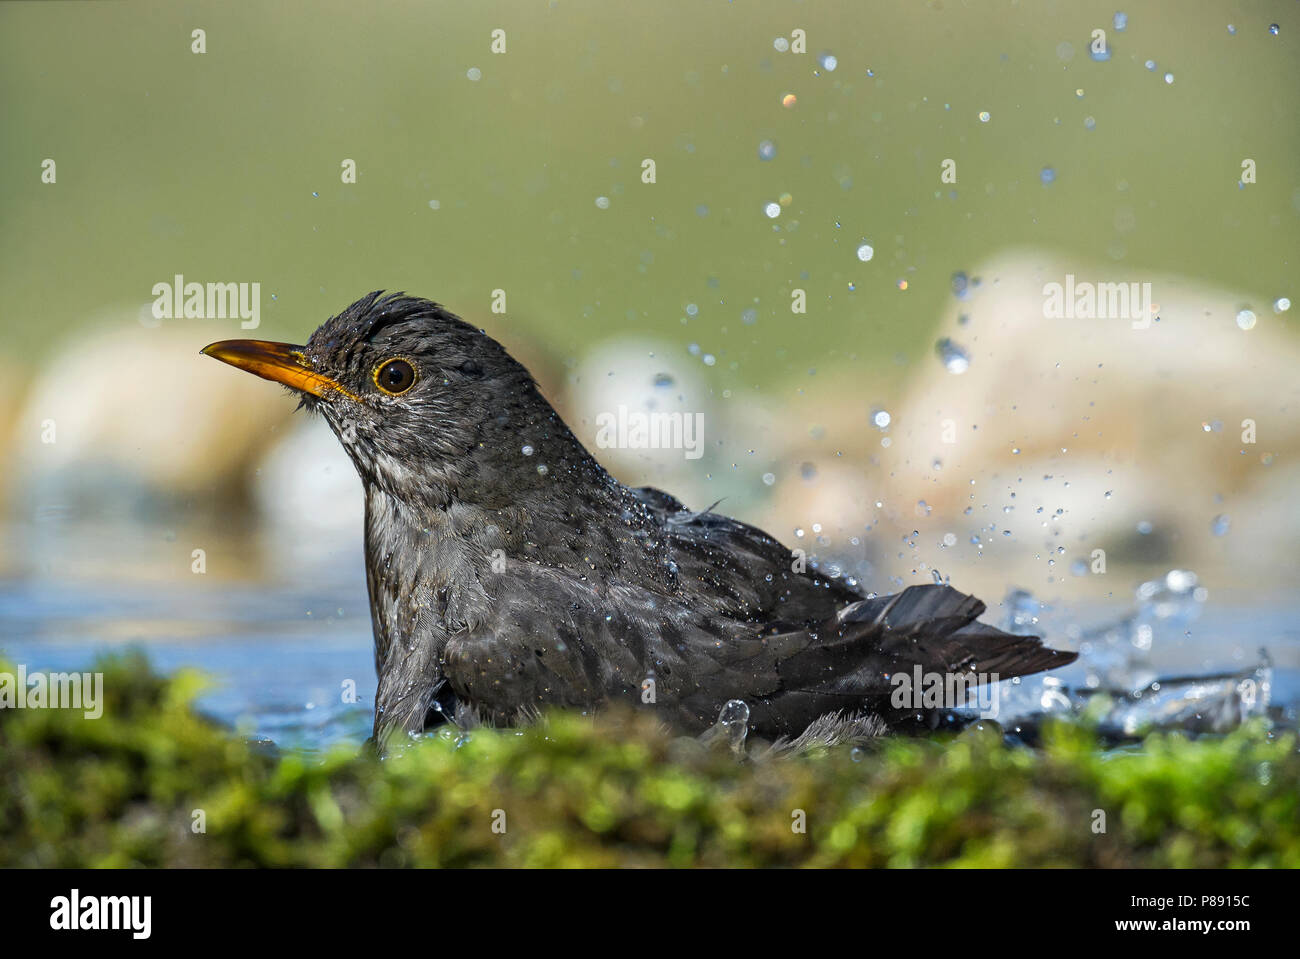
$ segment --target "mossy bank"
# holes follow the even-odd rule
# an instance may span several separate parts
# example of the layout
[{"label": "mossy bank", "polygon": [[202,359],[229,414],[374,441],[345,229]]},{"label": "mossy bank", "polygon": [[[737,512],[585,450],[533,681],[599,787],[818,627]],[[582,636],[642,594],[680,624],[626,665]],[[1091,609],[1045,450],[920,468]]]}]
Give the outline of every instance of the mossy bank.
[{"label": "mossy bank", "polygon": [[433,736],[384,761],[346,749],[324,755],[274,754],[206,720],[191,705],[203,681],[193,673],[157,678],[139,655],[104,660],[104,712],[97,720],[59,709],[0,709],[0,867],[160,866],[1160,866],[1300,866],[1300,755],[1294,735],[1254,725],[1218,739],[1153,734],[1133,751],[1102,751],[1084,725],[1059,723],[1046,728],[1041,749],[1013,748],[980,733],[930,740],[889,738],[866,750],[836,749],[774,761],[739,763],[727,753],[667,734],[648,716],[605,716],[599,724],[574,716],[552,716],[544,726],[521,730],[480,730],[463,740]]}]

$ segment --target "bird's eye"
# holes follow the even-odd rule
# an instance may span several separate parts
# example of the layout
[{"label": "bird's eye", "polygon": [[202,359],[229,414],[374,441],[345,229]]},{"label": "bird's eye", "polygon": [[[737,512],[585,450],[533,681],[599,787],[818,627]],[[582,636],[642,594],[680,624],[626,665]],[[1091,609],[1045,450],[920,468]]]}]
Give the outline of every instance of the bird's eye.
[{"label": "bird's eye", "polygon": [[414,384],[416,380],[416,372],[410,363],[402,358],[388,360],[383,363],[375,370],[374,379],[376,386],[382,391],[390,395],[399,395],[408,391]]}]

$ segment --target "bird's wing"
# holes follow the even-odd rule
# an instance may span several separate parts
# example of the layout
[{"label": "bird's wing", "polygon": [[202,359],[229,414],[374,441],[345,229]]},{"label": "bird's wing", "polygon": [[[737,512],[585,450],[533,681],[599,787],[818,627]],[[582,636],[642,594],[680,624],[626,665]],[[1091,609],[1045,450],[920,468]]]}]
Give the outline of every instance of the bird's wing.
[{"label": "bird's wing", "polygon": [[724,665],[735,672],[745,663],[759,693],[750,703],[752,725],[779,734],[797,734],[820,715],[847,707],[872,709],[895,719],[916,712],[910,708],[896,709],[890,704],[898,673],[911,674],[918,665],[924,674],[943,677],[964,675],[974,684],[1027,675],[1070,663],[1078,654],[1045,648],[1038,637],[1013,635],[976,620],[986,607],[981,601],[947,586],[912,586],[901,593],[851,604],[819,627],[742,640],[730,644]]},{"label": "bird's wing", "polygon": [[672,496],[655,488],[645,487],[629,491],[653,511],[662,535],[664,562],[670,564],[679,586],[721,615],[763,625],[778,619],[792,624],[820,622],[846,604],[861,600],[861,595],[840,580],[807,569],[806,557],[799,551],[793,551],[763,530],[710,510],[691,512]]},{"label": "bird's wing", "polygon": [[441,666],[458,699],[472,704],[495,724],[517,722],[550,705],[591,710],[613,701],[659,710],[664,720],[698,732],[710,726],[727,700],[742,699],[751,707],[751,726],[768,736],[796,735],[824,713],[850,707],[889,711],[890,675],[919,665],[924,673],[998,675],[1002,680],[1069,663],[1076,654],[1045,649],[1037,638],[1011,635],[975,620],[985,610],[981,601],[945,586],[916,586],[894,596],[859,601],[841,609],[813,628],[767,624],[765,628],[720,615],[707,606],[612,579],[599,589],[565,571],[531,564],[516,564],[511,585],[498,594],[491,621],[449,637]]},{"label": "bird's wing", "polygon": [[687,698],[702,685],[715,690],[745,685],[741,673],[729,677],[724,647],[728,635],[751,629],[701,609],[694,609],[671,595],[615,579],[596,587],[565,570],[533,564],[515,564],[509,571],[510,582],[497,592],[488,621],[448,636],[441,669],[458,698],[477,707],[491,723],[502,724],[524,720],[546,706],[591,709],[612,701],[661,708],[664,720],[692,727],[700,725],[693,717],[678,714]]}]

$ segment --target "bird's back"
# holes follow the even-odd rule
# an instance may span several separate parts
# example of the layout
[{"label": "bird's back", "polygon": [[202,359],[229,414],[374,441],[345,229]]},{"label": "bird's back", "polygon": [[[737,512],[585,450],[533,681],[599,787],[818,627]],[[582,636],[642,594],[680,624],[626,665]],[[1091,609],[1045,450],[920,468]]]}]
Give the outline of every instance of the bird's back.
[{"label": "bird's back", "polygon": [[976,621],[985,604],[947,586],[916,586],[894,596],[866,599],[838,580],[799,570],[789,550],[763,531],[714,512],[692,513],[663,491],[643,488],[625,491],[623,556],[601,572],[565,562],[517,563],[494,589],[491,621],[449,640],[445,656],[446,672],[458,698],[477,704],[490,722],[513,722],[551,705],[593,709],[613,700],[655,707],[672,724],[697,733],[709,727],[728,700],[742,699],[750,709],[750,726],[762,736],[797,736],[828,712],[869,710],[896,721],[917,711],[893,707],[894,675],[920,668],[926,674],[1011,678],[1069,662],[1075,655],[1044,649],[1037,638],[1011,635]]}]

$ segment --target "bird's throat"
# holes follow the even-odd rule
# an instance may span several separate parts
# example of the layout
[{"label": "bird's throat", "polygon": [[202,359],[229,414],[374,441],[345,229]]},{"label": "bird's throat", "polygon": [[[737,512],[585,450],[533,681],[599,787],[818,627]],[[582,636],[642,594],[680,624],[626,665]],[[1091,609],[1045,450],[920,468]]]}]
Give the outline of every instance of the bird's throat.
[{"label": "bird's throat", "polygon": [[481,508],[458,503],[447,508],[411,507],[374,484],[366,486],[365,555],[375,646],[375,663],[380,682],[376,698],[376,738],[380,739],[398,729],[418,734],[438,686],[442,683],[441,659],[450,635],[475,627],[487,618],[490,603],[484,583],[494,549],[503,549],[504,530]]}]

